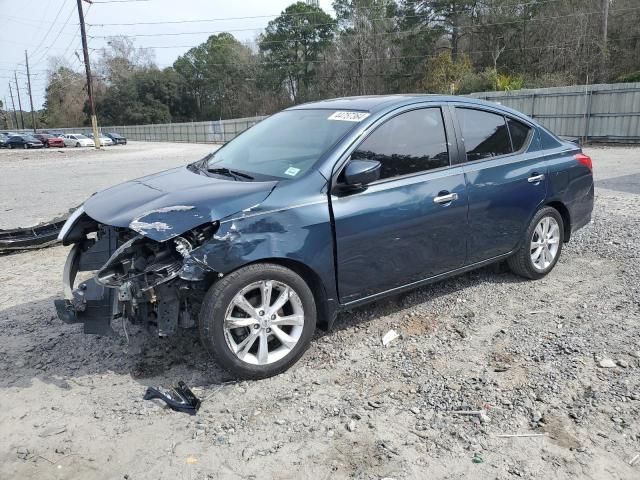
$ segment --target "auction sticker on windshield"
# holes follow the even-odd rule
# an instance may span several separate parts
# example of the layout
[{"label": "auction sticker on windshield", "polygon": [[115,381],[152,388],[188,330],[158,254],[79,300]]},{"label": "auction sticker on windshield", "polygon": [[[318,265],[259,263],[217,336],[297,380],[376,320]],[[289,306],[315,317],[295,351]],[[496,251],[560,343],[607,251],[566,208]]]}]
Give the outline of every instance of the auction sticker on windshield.
[{"label": "auction sticker on windshield", "polygon": [[337,111],[327,118],[330,120],[347,121],[354,122],[359,122],[367,118],[370,114],[365,112],[345,111]]},{"label": "auction sticker on windshield", "polygon": [[293,176],[297,175],[300,170],[299,168],[291,167],[290,167],[284,172],[286,175]]}]

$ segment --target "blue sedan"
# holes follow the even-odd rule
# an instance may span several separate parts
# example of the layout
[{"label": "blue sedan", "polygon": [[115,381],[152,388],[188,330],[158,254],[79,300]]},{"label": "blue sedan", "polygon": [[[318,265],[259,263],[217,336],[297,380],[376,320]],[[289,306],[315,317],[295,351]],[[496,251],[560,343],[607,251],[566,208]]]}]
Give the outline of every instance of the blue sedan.
[{"label": "blue sedan", "polygon": [[[515,274],[534,280],[544,278],[557,264],[564,243],[591,219],[594,197],[591,159],[575,144],[565,142],[526,116],[502,106],[469,98],[419,95],[344,98],[299,105],[269,117],[207,157],[192,164],[121,184],[92,196],[70,217],[59,236],[65,245],[73,245],[64,269],[65,298],[55,301],[59,317],[68,323],[83,322],[86,333],[106,333],[115,317],[155,328],[159,335],[171,335],[181,328],[198,327],[203,344],[222,366],[238,377],[253,379],[279,374],[297,361],[307,348],[317,325],[330,329],[339,311],[503,260]],[[76,285],[77,271],[94,271],[92,279]]]}]

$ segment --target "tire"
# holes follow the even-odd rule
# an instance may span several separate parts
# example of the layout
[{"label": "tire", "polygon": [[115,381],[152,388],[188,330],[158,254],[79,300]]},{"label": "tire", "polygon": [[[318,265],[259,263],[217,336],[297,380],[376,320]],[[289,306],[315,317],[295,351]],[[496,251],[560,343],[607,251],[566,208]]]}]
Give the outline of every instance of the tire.
[{"label": "tire", "polygon": [[78,141],[75,145],[75,147],[80,147],[81,146],[79,142]]},{"label": "tire", "polygon": [[47,143],[43,146],[45,146],[45,148],[50,148],[50,147],[49,143]]},{"label": "tire", "polygon": [[[516,253],[507,260],[508,265],[512,272],[520,276],[530,279],[539,279],[547,275],[555,266],[560,256],[564,240],[564,225],[562,217],[558,211],[551,207],[543,207],[533,217],[523,237],[520,247]],[[541,243],[536,241],[540,236],[540,231],[545,232],[543,221],[547,222],[548,228]],[[542,224],[542,230],[537,229]],[[549,262],[549,255],[553,255]],[[548,237],[548,241],[543,240]]]},{"label": "tire", "polygon": [[24,143],[26,144],[23,144],[23,149],[27,149],[29,148],[28,144]]},{"label": "tire", "polygon": [[[205,295],[199,317],[200,338],[205,348],[216,360],[219,365],[237,377],[244,379],[261,379],[276,375],[286,370],[298,361],[309,346],[316,324],[316,307],[313,295],[307,283],[292,270],[276,264],[262,263],[243,267],[214,283]],[[286,286],[294,292],[271,317],[268,310],[262,310],[259,305],[266,305],[262,300],[262,288],[266,283],[270,281],[271,289],[268,305],[275,307]],[[255,318],[231,303],[243,292],[249,308],[253,307]],[[229,328],[225,319],[231,316],[243,323],[239,328]],[[271,325],[271,320],[282,322],[281,317],[287,317],[292,321],[285,324]],[[288,346],[279,340],[284,332],[284,339],[293,342]],[[267,352],[266,357],[260,354],[264,345]],[[236,355],[234,347],[241,352]],[[297,324],[292,324],[295,317]],[[243,344],[250,348],[243,349]]]}]

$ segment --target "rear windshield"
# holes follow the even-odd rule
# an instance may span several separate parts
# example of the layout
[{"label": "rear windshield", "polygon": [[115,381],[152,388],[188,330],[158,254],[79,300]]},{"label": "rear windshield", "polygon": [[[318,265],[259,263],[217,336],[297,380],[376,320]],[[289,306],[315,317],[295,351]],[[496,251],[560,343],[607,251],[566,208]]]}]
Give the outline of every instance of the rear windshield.
[{"label": "rear windshield", "polygon": [[242,172],[256,178],[263,177],[290,179],[301,175],[306,171],[332,146],[364,118],[368,115],[362,112],[338,112],[334,110],[291,110],[278,113],[260,122],[215,152],[207,165],[208,169],[226,168]]}]

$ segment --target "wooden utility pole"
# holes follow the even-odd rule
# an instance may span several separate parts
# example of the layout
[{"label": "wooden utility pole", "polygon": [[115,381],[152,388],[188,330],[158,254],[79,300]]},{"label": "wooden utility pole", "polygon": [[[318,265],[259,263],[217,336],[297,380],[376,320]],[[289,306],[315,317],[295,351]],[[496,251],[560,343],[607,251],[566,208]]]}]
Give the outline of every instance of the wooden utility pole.
[{"label": "wooden utility pole", "polygon": [[[95,110],[95,106],[93,94],[91,71],[90,67],[88,49],[82,4],[82,0],[77,0],[78,11],[84,60],[87,80],[87,90],[91,115],[91,120],[95,146],[96,150],[100,148],[100,140],[97,127],[97,120]],[[92,2],[89,0],[84,0],[90,3]]]},{"label": "wooden utility pole", "polygon": [[10,82],[9,83],[10,94],[12,105],[15,121],[16,127],[14,128],[18,129],[19,127],[17,115],[13,96],[12,89]]},{"label": "wooden utility pole", "polygon": [[21,103],[21,101],[17,79],[17,75],[15,71],[14,72],[15,86],[16,86],[18,102],[19,106],[20,117],[22,125],[22,129],[25,129],[23,114]]},{"label": "wooden utility pole", "polygon": [[28,54],[26,49],[25,51],[25,57],[27,73],[28,87],[28,89],[30,104],[31,113],[32,127],[35,134],[37,129],[34,112],[33,106],[32,93],[30,79],[30,73],[29,69]]},{"label": "wooden utility pole", "polygon": [[608,45],[608,17],[610,2],[610,0],[601,0],[602,19],[601,17],[602,50],[601,65],[600,79],[603,83],[607,81]]},{"label": "wooden utility pole", "polygon": [[7,101],[5,96],[3,99],[3,110],[8,113],[6,113],[6,121],[7,127],[9,130],[13,130],[12,121],[10,111],[9,112]]}]

